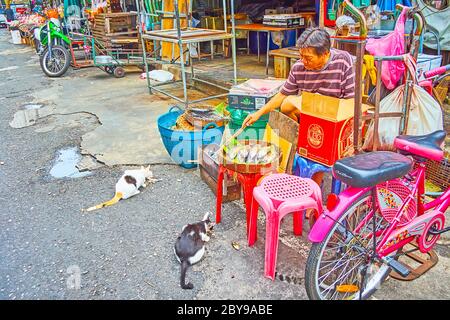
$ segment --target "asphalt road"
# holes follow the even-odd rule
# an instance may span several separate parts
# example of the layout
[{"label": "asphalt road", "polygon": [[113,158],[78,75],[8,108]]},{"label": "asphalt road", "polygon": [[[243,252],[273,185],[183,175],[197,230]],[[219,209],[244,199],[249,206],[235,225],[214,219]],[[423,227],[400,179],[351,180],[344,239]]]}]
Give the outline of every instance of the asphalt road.
[{"label": "asphalt road", "polygon": [[[72,179],[54,179],[49,173],[58,151],[62,148],[80,146],[82,136],[101,125],[95,115],[86,113],[60,114],[51,115],[38,119],[34,125],[19,129],[9,126],[15,113],[31,102],[49,105],[52,101],[35,101],[34,94],[53,86],[63,85],[70,89],[70,81],[59,84],[58,79],[49,79],[43,75],[36,55],[26,46],[15,46],[9,43],[9,35],[0,30],[0,258],[0,299],[275,299],[307,299],[302,282],[304,265],[310,245],[305,237],[293,237],[291,220],[284,222],[281,235],[277,269],[279,273],[297,280],[293,284],[278,279],[273,282],[263,277],[264,263],[264,220],[260,221],[258,242],[251,249],[246,245],[245,214],[240,202],[224,204],[222,223],[217,226],[203,261],[188,271],[188,279],[194,283],[194,290],[182,290],[179,286],[179,266],[173,254],[173,244],[183,225],[198,221],[206,211],[215,211],[215,196],[201,180],[197,170],[186,170],[171,164],[152,165],[153,172],[161,181],[149,186],[137,196],[95,213],[85,213],[80,210],[108,199],[113,195],[115,183],[128,166],[100,167],[87,177]],[[377,293],[376,298],[437,299],[450,297],[448,265],[448,245],[443,245],[439,251],[441,260],[430,276],[426,275],[413,285],[391,280]],[[72,81],[87,81],[81,75],[90,75],[91,69],[77,71],[69,70],[67,77],[72,77]],[[100,86],[109,85],[99,77],[93,85]],[[239,251],[230,244],[234,241],[240,244]],[[106,89],[101,99],[109,99]],[[147,97],[144,84],[141,93]]]},{"label": "asphalt road", "polygon": [[[188,271],[188,280],[194,283],[194,290],[182,290],[179,286],[179,265],[173,254],[173,244],[183,225],[199,221],[206,211],[215,211],[215,196],[201,180],[197,170],[187,170],[172,164],[152,165],[152,171],[161,181],[149,186],[137,196],[123,201],[112,207],[92,213],[83,213],[82,209],[109,199],[113,195],[115,183],[128,166],[100,167],[87,177],[72,179],[55,179],[49,174],[59,149],[80,146],[82,135],[101,125],[95,115],[84,113],[50,115],[39,119],[33,125],[18,129],[9,126],[16,112],[23,110],[25,105],[32,103],[53,104],[49,100],[35,101],[33,94],[59,84],[57,79],[49,79],[43,75],[36,56],[28,47],[11,45],[7,33],[0,36],[0,163],[0,257],[0,299],[208,299],[213,298],[256,299],[305,299],[306,295],[303,286],[280,281],[273,283],[263,277],[264,247],[263,237],[264,225],[260,226],[260,240],[254,248],[246,247],[245,214],[240,203],[224,204],[223,222],[216,228],[204,260]],[[79,71],[69,70],[67,77],[73,77],[73,81],[87,81],[80,76],[99,71],[86,69]],[[289,255],[291,248],[280,245],[280,256],[287,255],[287,259],[305,259],[306,249],[300,258],[297,252]],[[108,81],[97,78],[95,85],[108,86]],[[240,243],[240,251],[232,248],[231,241]],[[288,271],[292,274],[304,272],[300,266],[297,271]],[[142,91],[144,97],[149,97],[144,85]]]}]

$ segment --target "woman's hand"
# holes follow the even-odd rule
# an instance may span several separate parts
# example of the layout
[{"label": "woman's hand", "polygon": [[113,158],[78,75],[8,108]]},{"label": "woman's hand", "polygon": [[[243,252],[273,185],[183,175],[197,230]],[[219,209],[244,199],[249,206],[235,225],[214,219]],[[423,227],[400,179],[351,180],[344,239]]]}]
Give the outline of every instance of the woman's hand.
[{"label": "woman's hand", "polygon": [[258,112],[254,112],[254,113],[249,114],[243,122],[242,125],[244,128],[251,125],[257,121],[261,116]]}]

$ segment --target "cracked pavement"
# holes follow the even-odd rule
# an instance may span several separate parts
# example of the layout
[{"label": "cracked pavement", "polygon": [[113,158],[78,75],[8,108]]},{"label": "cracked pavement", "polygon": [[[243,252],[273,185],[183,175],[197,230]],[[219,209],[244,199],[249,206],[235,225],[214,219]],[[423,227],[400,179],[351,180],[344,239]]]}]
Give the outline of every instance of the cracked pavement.
[{"label": "cracked pavement", "polygon": [[[245,212],[241,201],[223,204],[222,223],[217,226],[203,261],[187,271],[187,279],[195,285],[194,290],[182,290],[179,286],[180,267],[173,254],[173,244],[183,225],[198,221],[206,211],[215,211],[215,196],[201,179],[197,170],[187,170],[172,164],[160,140],[156,124],[157,116],[167,111],[172,101],[157,95],[149,96],[145,82],[139,79],[139,74],[130,72],[123,78],[116,79],[97,69],[69,70],[65,77],[54,79],[46,78],[39,67],[38,57],[28,46],[9,44],[10,34],[0,30],[0,248],[0,299],[256,299],[269,300],[308,299],[302,282],[309,245],[306,228],[302,238],[292,235],[292,219],[285,219],[281,229],[277,269],[279,274],[296,280],[294,284],[277,279],[273,282],[263,277],[265,224],[263,214],[259,217],[258,240],[254,247],[247,247],[245,229]],[[450,299],[449,278],[449,237],[442,239],[437,249],[440,261],[428,274],[411,283],[388,280],[375,295],[374,299]],[[155,176],[162,180],[149,186],[138,195],[91,214],[80,210],[113,197],[115,183],[127,167],[150,163]],[[78,146],[83,154],[84,168],[92,171],[92,175],[75,179],[54,179],[49,173],[59,149]],[[43,104],[42,108],[25,112],[23,107],[30,104]],[[230,244],[234,241],[240,243],[239,251]],[[74,272],[81,276],[74,280]]]}]

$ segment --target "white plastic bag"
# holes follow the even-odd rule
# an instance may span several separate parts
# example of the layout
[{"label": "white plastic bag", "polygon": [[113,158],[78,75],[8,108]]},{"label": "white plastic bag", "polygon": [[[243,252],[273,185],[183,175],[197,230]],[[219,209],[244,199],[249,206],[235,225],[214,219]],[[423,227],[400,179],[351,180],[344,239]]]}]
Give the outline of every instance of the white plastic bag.
[{"label": "white plastic bag", "polygon": [[[438,102],[421,87],[415,82],[412,87],[410,110],[406,134],[411,135],[424,135],[439,130],[443,130],[443,117],[442,110]],[[393,118],[380,118],[378,129],[379,143],[376,150],[395,150],[393,142],[399,131],[400,121],[399,117]],[[405,89],[405,85],[401,85],[383,99],[380,103],[380,113],[397,112],[402,112],[404,95]],[[373,122],[368,130],[363,148],[365,150],[372,150],[373,146]],[[407,64],[410,74],[414,71],[415,65],[408,61]]]},{"label": "white plastic bag", "polygon": [[[164,82],[171,81],[174,77],[175,76],[171,73],[167,71],[163,70],[153,70],[149,72],[149,78],[153,80],[155,80],[159,82]],[[142,79],[146,79],[146,74],[145,72],[141,74],[140,78]]]}]

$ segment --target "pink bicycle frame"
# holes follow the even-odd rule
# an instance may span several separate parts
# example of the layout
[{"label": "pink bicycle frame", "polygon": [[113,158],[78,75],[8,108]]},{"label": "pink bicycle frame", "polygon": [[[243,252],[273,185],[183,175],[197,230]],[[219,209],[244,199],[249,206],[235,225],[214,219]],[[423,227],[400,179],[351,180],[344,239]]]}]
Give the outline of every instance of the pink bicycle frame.
[{"label": "pink bicycle frame", "polygon": [[[446,190],[440,197],[424,205],[421,200],[421,196],[424,192],[425,165],[420,163],[419,168],[409,174],[416,177],[416,180],[409,198],[404,202],[397,215],[390,225],[388,229],[382,232],[383,238],[377,243],[377,252],[381,257],[386,256],[400,248],[418,236],[422,234],[429,221],[439,214],[443,215],[450,204],[450,189]],[[333,210],[329,211],[325,209],[320,215],[309,234],[309,240],[314,243],[322,242],[331,229],[334,225],[351,205],[362,195],[372,190],[372,187],[362,188],[354,188],[350,187],[339,195],[339,201],[337,205]],[[403,211],[414,197],[415,193],[419,195],[416,200],[418,201],[417,216],[409,223],[401,228],[397,228],[401,216]],[[364,224],[373,217],[373,210],[360,224]],[[375,210],[378,210],[378,204],[376,204]]]}]

